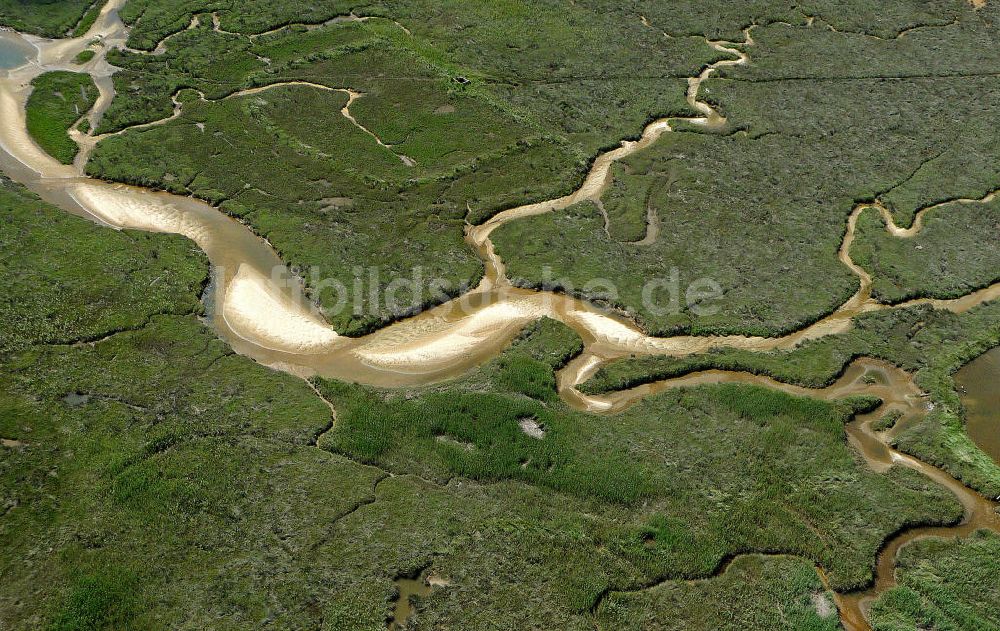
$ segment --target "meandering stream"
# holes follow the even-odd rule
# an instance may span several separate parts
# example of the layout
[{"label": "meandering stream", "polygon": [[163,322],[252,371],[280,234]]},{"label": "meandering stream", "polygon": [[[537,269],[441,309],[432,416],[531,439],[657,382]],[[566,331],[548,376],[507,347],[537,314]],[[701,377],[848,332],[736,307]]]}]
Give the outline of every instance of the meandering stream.
[{"label": "meandering stream", "polygon": [[[744,43],[709,41],[709,46],[732,57],[711,64],[688,82],[687,101],[699,117],[658,119],[645,127],[640,138],[598,156],[581,186],[570,195],[503,211],[483,224],[467,228],[466,237],[487,268],[480,286],[458,298],[358,339],[338,335],[305,300],[301,280],[285,272],[280,259],[269,244],[233,218],[196,199],[86,178],[83,168],[90,151],[102,137],[72,134],[83,151],[74,165],[62,165],[39,148],[26,133],[24,108],[32,79],[49,70],[87,71],[95,80],[101,94],[89,118],[93,130],[115,94],[111,77],[116,70],[105,61],[105,50],[124,47],[128,32],[116,13],[125,0],[109,0],[94,25],[82,37],[56,40],[0,32],[0,169],[56,206],[113,227],[179,234],[194,240],[212,262],[212,289],[206,300],[212,326],[236,351],[266,365],[304,377],[318,375],[380,386],[402,386],[429,383],[461,374],[497,355],[525,325],[546,315],[565,323],[581,335],[586,350],[557,375],[561,395],[570,405],[593,412],[611,413],[665,388],[728,381],[752,382],[793,393],[830,398],[861,392],[882,396],[886,406],[912,414],[922,414],[920,394],[909,375],[892,367],[865,361],[856,363],[838,383],[824,390],[810,390],[744,374],[710,371],[600,397],[586,397],[575,389],[605,362],[630,354],[687,355],[724,347],[761,351],[791,348],[804,341],[849,330],[852,318],[862,312],[926,303],[958,313],[1000,296],[1000,283],[955,300],[918,300],[890,307],[871,298],[871,277],[849,258],[858,216],[868,208],[880,209],[890,234],[906,239],[921,230],[924,210],[910,230],[899,229],[879,203],[859,204],[849,218],[839,257],[859,278],[859,291],[830,315],[790,335],[769,338],[741,336],[701,337],[697,336],[651,337],[624,317],[562,294],[511,287],[489,235],[498,227],[524,217],[561,210],[583,201],[599,202],[609,185],[612,164],[653,144],[678,121],[710,128],[724,126],[726,118],[698,97],[701,85],[720,67],[748,64],[752,29],[746,29]],[[960,527],[909,530],[890,541],[880,556],[874,590],[838,597],[842,616],[849,629],[867,628],[863,609],[872,597],[892,584],[895,555],[902,546],[916,538],[941,534],[963,535],[978,527],[1000,528],[994,506],[941,471],[888,448],[886,437],[871,431],[872,414],[852,422],[847,434],[869,465],[879,471],[895,464],[915,468],[953,491],[966,508],[966,519]],[[307,86],[348,94],[348,103],[340,113],[389,152],[393,150],[352,117],[349,106],[362,95],[348,87]],[[81,67],[72,60],[96,38],[102,42],[101,53]],[[859,381],[864,371],[882,374],[885,383],[872,385]],[[284,83],[238,92],[225,98],[236,98],[288,85]],[[172,117],[142,126],[161,124],[181,114],[182,105],[176,100]],[[152,54],[165,51],[166,38]]]},{"label": "meandering stream", "polygon": [[1000,515],[996,512],[1000,505],[987,499],[960,483],[946,472],[893,449],[890,444],[894,431],[876,432],[871,425],[889,411],[896,411],[902,415],[894,428],[898,428],[927,412],[927,399],[913,381],[913,376],[887,363],[869,359],[861,359],[854,362],[834,384],[826,388],[816,389],[783,383],[767,377],[741,372],[714,370],[698,372],[617,392],[601,397],[586,397],[565,384],[561,388],[572,390],[563,394],[576,408],[607,414],[616,413],[656,393],[675,388],[724,383],[742,383],[762,386],[800,396],[807,396],[829,400],[862,394],[880,397],[883,402],[879,408],[868,414],[858,416],[847,427],[848,439],[872,470],[882,472],[895,465],[906,466],[918,471],[950,490],[962,504],[965,514],[961,523],[954,526],[908,528],[886,542],[878,556],[874,583],[871,588],[859,592],[835,595],[847,631],[862,631],[869,628],[866,610],[877,596],[895,585],[894,571],[899,550],[913,541],[932,536],[967,536],[976,530],[986,528],[1000,532]]}]

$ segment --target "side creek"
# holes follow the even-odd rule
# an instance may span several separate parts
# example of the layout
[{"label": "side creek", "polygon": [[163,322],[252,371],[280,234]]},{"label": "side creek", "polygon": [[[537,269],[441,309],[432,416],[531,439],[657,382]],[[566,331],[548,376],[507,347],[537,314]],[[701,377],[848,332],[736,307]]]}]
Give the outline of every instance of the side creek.
[{"label": "side creek", "polygon": [[[952,526],[906,528],[885,542],[878,556],[873,584],[869,589],[835,596],[844,626],[850,631],[863,631],[871,628],[866,618],[868,609],[875,598],[896,584],[894,572],[899,551],[913,541],[930,537],[964,537],[984,528],[1000,532],[1000,505],[971,490],[942,470],[893,449],[890,444],[894,430],[876,431],[872,425],[890,411],[901,415],[895,427],[900,427],[927,412],[927,401],[910,374],[884,362],[863,358],[852,363],[840,379],[827,388],[815,389],[783,383],[767,377],[747,373],[715,370],[698,372],[613,393],[603,397],[588,397],[578,392],[567,383],[561,384],[561,389],[570,391],[563,397],[578,409],[605,414],[614,414],[647,397],[673,388],[725,383],[742,383],[763,386],[796,395],[832,400],[860,394],[878,396],[883,404],[871,413],[857,416],[846,428],[848,439],[872,471],[883,472],[894,465],[905,466],[920,472],[952,492],[964,507],[964,517],[959,524]],[[573,367],[572,363],[566,370],[572,372],[586,371],[586,363]]]},{"label": "side creek", "polygon": [[415,597],[421,597],[429,595],[432,589],[430,585],[421,578],[411,579],[402,578],[396,580],[395,584],[399,595],[396,600],[393,616],[388,626],[389,631],[397,631],[405,627],[407,620],[414,614],[414,607],[411,599]]},{"label": "side creek", "polygon": [[[964,536],[978,528],[1000,529],[995,506],[942,471],[891,449],[889,433],[873,431],[872,423],[889,408],[910,416],[924,413],[923,401],[909,374],[872,360],[857,360],[834,386],[816,391],[746,374],[716,371],[698,373],[600,397],[586,397],[575,389],[606,362],[628,355],[657,354],[683,356],[723,347],[762,351],[791,348],[804,341],[846,331],[858,313],[925,303],[958,313],[1000,297],[1000,283],[955,300],[918,300],[888,306],[871,299],[871,277],[849,258],[858,216],[869,209],[880,210],[888,232],[903,239],[920,232],[923,214],[943,204],[923,209],[912,229],[898,229],[879,202],[858,204],[848,219],[847,232],[838,256],[859,278],[859,291],[831,314],[794,333],[780,337],[700,336],[651,337],[624,317],[562,294],[511,287],[489,237],[494,229],[521,218],[560,210],[583,201],[599,202],[609,186],[612,164],[655,143],[677,120],[714,129],[726,124],[725,117],[698,97],[701,84],[719,68],[750,63],[744,47],[753,45],[750,27],[742,43],[708,41],[709,46],[731,57],[711,64],[688,82],[687,102],[701,117],[657,119],[644,128],[640,138],[598,156],[580,187],[570,195],[503,211],[483,224],[467,227],[466,238],[482,259],[487,270],[479,286],[462,296],[358,339],[337,335],[305,298],[301,280],[290,274],[271,246],[244,225],[200,200],[92,179],[84,175],[85,158],[101,138],[74,132],[82,157],[73,165],[62,165],[43,152],[27,134],[24,109],[32,79],[49,70],[84,71],[93,75],[101,94],[89,117],[92,130],[115,95],[111,78],[116,70],[106,62],[103,52],[81,67],[71,61],[96,38],[103,48],[124,48],[128,30],[116,14],[125,0],[109,0],[88,33],[78,38],[51,40],[8,32],[0,32],[0,170],[56,206],[117,229],[126,228],[185,235],[205,251],[212,264],[212,291],[205,296],[212,326],[236,351],[263,364],[303,377],[318,375],[387,388],[432,383],[463,374],[495,356],[528,324],[546,315],[567,324],[583,337],[585,351],[558,374],[560,394],[571,407],[607,415],[667,388],[729,382],[753,383],[801,395],[830,398],[862,393],[879,396],[885,402],[878,412],[858,418],[846,428],[848,437],[870,467],[880,472],[895,464],[916,469],[954,492],[965,508],[965,520],[952,528],[911,528],[891,538],[880,553],[874,586],[865,592],[837,596],[844,625],[850,630],[869,628],[864,611],[875,596],[893,585],[896,553],[910,541],[928,536]],[[978,442],[998,458],[997,378],[1000,355],[993,355],[993,369],[972,369],[957,378],[961,386],[994,398],[984,404],[993,417],[975,425],[984,429]],[[393,625],[403,624],[410,614],[410,597],[430,588],[424,577],[396,583],[400,593]],[[349,101],[340,113],[388,151],[392,150],[351,116],[350,103],[365,96],[343,85]],[[235,93],[225,98],[237,98],[288,85],[283,83]],[[970,420],[977,415],[977,394],[970,395]],[[141,127],[165,123],[181,113],[177,100],[173,116]],[[976,204],[993,198],[987,198],[948,200]],[[867,383],[864,375],[877,375],[876,383]],[[328,90],[335,88],[299,83],[295,84]]]}]

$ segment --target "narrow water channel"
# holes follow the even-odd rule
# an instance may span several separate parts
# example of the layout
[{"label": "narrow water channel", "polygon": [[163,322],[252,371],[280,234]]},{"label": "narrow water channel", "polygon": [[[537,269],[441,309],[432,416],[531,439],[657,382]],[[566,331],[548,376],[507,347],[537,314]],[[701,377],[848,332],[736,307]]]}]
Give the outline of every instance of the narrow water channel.
[{"label": "narrow water channel", "polygon": [[[11,33],[0,34],[0,169],[51,203],[116,228],[129,228],[186,235],[208,254],[213,270],[210,312],[215,330],[238,352],[265,364],[300,376],[319,375],[382,386],[425,384],[462,373],[497,355],[524,326],[546,315],[562,321],[582,335],[587,351],[559,375],[560,392],[570,404],[589,411],[613,412],[665,388],[728,381],[755,383],[807,396],[838,397],[857,392],[874,393],[905,414],[922,414],[920,395],[909,376],[889,366],[860,361],[833,387],[817,392],[743,374],[709,371],[600,398],[585,397],[574,389],[604,362],[629,354],[689,355],[723,347],[762,351],[793,347],[803,341],[845,331],[859,312],[900,307],[880,304],[870,299],[871,278],[851,261],[849,252],[858,215],[877,203],[856,206],[839,256],[859,276],[859,292],[832,314],[793,334],[771,338],[741,336],[660,338],[649,336],[628,319],[564,295],[510,287],[489,235],[506,222],[601,198],[607,187],[613,163],[654,143],[677,120],[711,127],[725,124],[725,119],[708,104],[698,100],[700,86],[716,68],[748,63],[750,57],[741,48],[754,44],[748,28],[742,43],[708,42],[715,50],[732,55],[689,79],[688,103],[703,116],[686,119],[659,119],[646,126],[639,141],[628,141],[597,157],[582,186],[569,196],[505,211],[483,225],[468,228],[467,238],[486,264],[485,282],[470,293],[362,338],[346,338],[334,332],[305,299],[299,279],[289,276],[271,246],[243,225],[200,200],[85,178],[81,163],[63,166],[44,153],[26,134],[24,108],[32,79],[45,71],[61,69],[80,71],[71,60],[96,37],[103,41],[102,53],[83,69],[94,77],[102,93],[91,118],[98,117],[113,97],[112,69],[102,55],[108,48],[123,47],[128,32],[116,14],[124,0],[110,0],[87,35],[76,39],[50,40]],[[871,416],[860,418],[848,428],[848,436],[871,467],[879,471],[895,464],[915,468],[953,491],[966,508],[966,518],[958,528],[909,530],[891,540],[879,558],[876,585],[871,592],[842,596],[838,604],[849,629],[865,628],[864,608],[873,596],[892,584],[896,551],[914,538],[936,534],[965,534],[977,526],[997,527],[993,506],[942,472],[889,448],[886,437],[871,430]],[[955,300],[912,300],[959,312],[1000,296],[1000,283]],[[996,393],[996,375],[970,368],[968,391]],[[401,608],[423,588],[420,580],[399,583]],[[872,385],[861,378],[867,372],[884,379]],[[975,423],[987,435],[992,419]],[[903,239],[920,229],[897,234],[887,221],[887,229]],[[76,138],[87,149],[97,139]],[[398,620],[410,614],[397,608]],[[976,406],[974,393],[967,403]]]},{"label": "narrow water channel", "polygon": [[901,414],[897,426],[904,425],[927,413],[927,399],[913,381],[913,376],[888,363],[862,358],[852,363],[841,378],[828,388],[816,389],[782,383],[770,378],[749,373],[713,370],[699,372],[597,397],[584,396],[570,385],[591,367],[585,358],[563,370],[574,376],[560,381],[563,398],[576,408],[604,414],[614,414],[654,394],[675,388],[725,383],[742,383],[762,386],[795,395],[831,400],[862,394],[880,397],[883,403],[876,411],[856,417],[847,427],[848,440],[874,472],[883,472],[894,466],[904,466],[914,469],[951,491],[963,506],[964,516],[960,523],[952,526],[908,528],[889,539],[878,554],[873,585],[868,589],[835,596],[842,621],[847,631],[869,631],[868,611],[873,600],[896,584],[895,569],[899,551],[913,541],[931,537],[966,537],[980,528],[1000,532],[1000,505],[976,493],[942,470],[895,450],[890,444],[890,432],[877,432],[872,425],[890,411]]}]

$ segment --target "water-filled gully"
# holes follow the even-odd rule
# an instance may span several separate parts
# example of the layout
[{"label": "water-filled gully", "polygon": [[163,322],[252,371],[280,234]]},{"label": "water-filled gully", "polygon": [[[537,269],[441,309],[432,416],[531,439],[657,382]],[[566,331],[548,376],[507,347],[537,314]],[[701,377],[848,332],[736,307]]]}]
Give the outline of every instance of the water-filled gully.
[{"label": "water-filled gully", "polygon": [[[872,470],[882,472],[895,465],[911,467],[949,489],[962,504],[965,514],[960,524],[946,527],[922,527],[908,528],[886,541],[877,559],[874,583],[869,589],[835,596],[844,624],[849,631],[868,629],[866,613],[871,601],[881,593],[895,585],[894,568],[899,550],[912,541],[933,536],[966,536],[979,529],[986,528],[1000,532],[1000,516],[997,512],[998,504],[987,499],[963,485],[944,471],[897,451],[890,446],[892,431],[876,432],[871,425],[891,409],[902,414],[896,428],[926,413],[927,399],[913,381],[912,375],[889,364],[871,359],[859,359],[850,365],[841,378],[828,388],[816,389],[782,383],[767,377],[746,373],[714,370],[698,372],[613,393],[603,397],[587,397],[577,392],[568,399],[574,407],[609,414],[616,413],[649,396],[672,388],[724,383],[741,383],[758,385],[800,396],[807,396],[829,400],[862,394],[880,397],[884,403],[875,411],[857,417],[847,427],[848,439]],[[587,364],[585,360],[575,369],[586,371]]]},{"label": "water-filled gully", "polygon": [[[301,280],[288,274],[272,246],[239,222],[200,200],[87,178],[82,169],[91,150],[103,138],[73,132],[82,154],[74,165],[62,165],[43,152],[26,133],[24,109],[32,78],[52,69],[89,72],[97,84],[101,95],[89,117],[93,129],[113,98],[112,67],[105,61],[104,50],[124,47],[128,32],[116,13],[125,0],[109,0],[88,33],[79,38],[51,40],[8,32],[0,37],[0,77],[0,169],[54,205],[112,227],[181,234],[193,240],[207,255],[213,267],[212,291],[206,294],[210,325],[237,351],[263,364],[304,377],[316,375],[387,387],[432,383],[463,374],[495,356],[529,323],[547,315],[578,331],[586,349],[557,375],[560,393],[569,405],[595,413],[614,413],[637,400],[671,387],[735,381],[754,383],[798,394],[830,398],[863,392],[883,397],[884,406],[920,415],[921,398],[909,375],[892,367],[864,360],[855,363],[838,383],[822,391],[801,388],[750,375],[712,370],[600,397],[587,397],[575,389],[605,362],[630,354],[687,355],[725,347],[762,351],[791,348],[804,341],[848,330],[858,313],[923,303],[958,313],[1000,296],[1000,283],[955,300],[918,300],[891,307],[871,299],[871,278],[849,258],[858,216],[870,207],[881,211],[889,233],[904,239],[919,232],[924,214],[940,205],[923,210],[910,230],[898,229],[879,203],[857,205],[850,217],[839,259],[859,277],[860,290],[835,312],[792,334],[772,338],[739,336],[658,338],[647,335],[630,320],[581,300],[555,293],[511,287],[489,235],[509,221],[562,209],[583,201],[599,202],[609,184],[612,164],[651,145],[677,121],[713,128],[726,124],[725,117],[697,97],[702,83],[719,67],[747,64],[750,58],[741,48],[752,45],[751,28],[745,30],[745,42],[707,42],[713,48],[733,57],[713,63],[688,82],[687,101],[700,117],[659,119],[646,126],[639,138],[598,156],[580,187],[570,195],[503,211],[481,225],[467,226],[466,239],[486,264],[481,285],[460,297],[362,337],[350,338],[336,334],[303,296]],[[993,505],[937,469],[890,449],[885,435],[876,433],[869,427],[876,416],[867,414],[850,424],[847,435],[870,466],[879,471],[895,464],[915,468],[956,493],[966,509],[966,518],[959,527],[911,529],[892,538],[880,555],[873,590],[837,597],[844,622],[849,629],[867,628],[863,609],[873,596],[892,584],[895,554],[908,542],[924,536],[967,534],[979,526],[1000,529]],[[349,101],[341,113],[387,151],[393,150],[353,118],[349,107],[361,95],[344,85]],[[101,53],[81,67],[71,61],[96,38],[102,42]],[[859,379],[865,371],[881,374],[885,383],[867,384]],[[283,83],[238,92],[225,98],[235,98],[289,84]],[[140,127],[161,124],[178,116],[183,106],[176,100],[173,116]],[[992,194],[981,200],[951,200],[969,203],[991,200]]]}]

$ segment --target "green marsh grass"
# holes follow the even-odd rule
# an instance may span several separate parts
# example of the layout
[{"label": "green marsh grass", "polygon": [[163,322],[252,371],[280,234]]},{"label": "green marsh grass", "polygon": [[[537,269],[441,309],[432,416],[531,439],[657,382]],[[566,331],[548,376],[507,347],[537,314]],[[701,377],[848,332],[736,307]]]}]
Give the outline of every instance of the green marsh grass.
[{"label": "green marsh grass", "polygon": [[32,138],[49,154],[64,164],[71,164],[79,150],[76,144],[67,134],[68,130],[85,114],[90,110],[97,98],[97,89],[89,75],[62,71],[44,73],[32,81],[32,91],[26,105],[27,129]]}]

